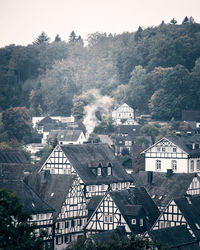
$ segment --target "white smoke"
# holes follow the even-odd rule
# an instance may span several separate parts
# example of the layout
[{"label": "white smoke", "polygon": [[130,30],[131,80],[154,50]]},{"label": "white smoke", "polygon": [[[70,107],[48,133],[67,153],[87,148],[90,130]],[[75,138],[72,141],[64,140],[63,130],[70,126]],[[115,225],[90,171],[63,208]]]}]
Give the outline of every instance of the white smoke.
[{"label": "white smoke", "polygon": [[85,106],[84,111],[85,115],[84,117],[83,124],[85,125],[87,132],[87,138],[93,132],[95,127],[99,125],[100,122],[96,116],[96,114],[95,113],[100,110],[103,115],[108,115],[113,102],[113,99],[109,96],[102,96],[98,90],[97,89],[93,89],[92,91],[91,89],[93,99],[94,99],[89,105]]}]

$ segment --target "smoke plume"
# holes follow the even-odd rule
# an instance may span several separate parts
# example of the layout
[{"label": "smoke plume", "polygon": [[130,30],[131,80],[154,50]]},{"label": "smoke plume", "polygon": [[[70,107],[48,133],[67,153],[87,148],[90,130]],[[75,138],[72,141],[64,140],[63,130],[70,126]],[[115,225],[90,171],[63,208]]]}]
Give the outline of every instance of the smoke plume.
[{"label": "smoke plume", "polygon": [[89,105],[85,106],[84,111],[85,114],[84,118],[83,123],[85,126],[87,131],[87,135],[89,138],[89,136],[93,131],[95,127],[99,125],[100,122],[95,113],[100,110],[103,115],[105,115],[109,114],[109,109],[111,108],[113,101],[113,99],[109,96],[102,96],[98,90],[97,89],[93,89],[92,91],[91,89],[93,100]]}]

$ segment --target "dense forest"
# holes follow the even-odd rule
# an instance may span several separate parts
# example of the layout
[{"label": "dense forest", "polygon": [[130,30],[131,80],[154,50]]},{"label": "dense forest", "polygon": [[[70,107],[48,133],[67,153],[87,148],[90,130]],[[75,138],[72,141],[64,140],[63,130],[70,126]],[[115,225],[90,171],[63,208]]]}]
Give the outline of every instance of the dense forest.
[{"label": "dense forest", "polygon": [[177,24],[174,18],[167,25],[163,22],[157,27],[140,28],[135,32],[116,35],[101,33],[90,34],[85,44],[81,37],[73,32],[69,35],[68,42],[64,41],[57,35],[54,41],[50,41],[48,35],[43,32],[29,46],[17,46],[13,44],[0,49],[0,113],[12,107],[25,107],[29,112],[29,116],[52,115],[68,115],[73,114],[80,119],[83,115],[83,107],[94,102],[95,96],[91,94],[93,89],[97,89],[101,95],[109,95],[116,102],[126,102],[139,113],[150,113],[155,119],[166,120],[180,120],[182,109],[200,109],[200,24],[194,22],[193,18],[185,18],[182,24]]}]

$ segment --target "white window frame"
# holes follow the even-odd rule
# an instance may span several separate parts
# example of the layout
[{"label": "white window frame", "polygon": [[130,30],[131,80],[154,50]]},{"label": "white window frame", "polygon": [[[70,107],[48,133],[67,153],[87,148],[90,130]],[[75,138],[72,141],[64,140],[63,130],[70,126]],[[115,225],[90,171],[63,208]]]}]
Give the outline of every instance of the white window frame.
[{"label": "white window frame", "polygon": [[177,161],[176,160],[172,160],[171,163],[171,168],[175,173],[177,170]]},{"label": "white window frame", "polygon": [[200,171],[200,160],[197,160],[197,167],[196,165],[197,171]]},{"label": "white window frame", "polygon": [[111,167],[108,167],[107,170],[107,175],[110,176],[111,174]]},{"label": "white window frame", "polygon": [[136,225],[136,219],[132,219],[131,221],[132,225]]},{"label": "white window frame", "polygon": [[97,175],[100,176],[101,176],[101,168],[99,166],[97,169]]},{"label": "white window frame", "polygon": [[194,160],[191,160],[190,163],[190,171],[193,172],[194,172]]},{"label": "white window frame", "polygon": [[161,170],[161,160],[156,160],[156,170]]}]

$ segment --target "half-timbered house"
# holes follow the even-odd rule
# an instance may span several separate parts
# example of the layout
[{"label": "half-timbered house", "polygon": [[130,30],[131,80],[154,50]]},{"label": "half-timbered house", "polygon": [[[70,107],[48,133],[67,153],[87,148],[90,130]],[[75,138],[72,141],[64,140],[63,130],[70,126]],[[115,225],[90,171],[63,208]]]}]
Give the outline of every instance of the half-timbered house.
[{"label": "half-timbered house", "polygon": [[165,209],[156,222],[152,228],[152,230],[171,227],[175,226],[184,225],[187,227],[192,236],[198,240],[199,243],[200,239],[200,216],[199,212],[200,202],[200,196],[185,196],[185,197],[177,199],[172,200]]},{"label": "half-timbered house", "polygon": [[85,227],[86,234],[89,234],[111,230],[115,230],[119,226],[124,226],[127,233],[132,233],[136,234],[143,233],[149,229],[154,223],[158,217],[160,213],[157,207],[144,188],[133,188],[135,189],[116,191],[111,191],[107,193],[103,196],[92,197],[90,201],[87,206],[89,219]]},{"label": "half-timbered house", "polygon": [[[40,176],[44,175],[48,172],[51,177],[60,175],[65,183],[69,177],[68,183],[71,185],[65,188],[61,206],[57,210],[57,214],[55,226],[55,249],[63,249],[70,242],[76,240],[79,235],[83,234],[83,228],[87,222],[88,212],[86,208],[88,201],[94,196],[104,195],[109,190],[124,190],[129,188],[132,179],[126,172],[113,154],[110,148],[105,144],[82,144],[78,145],[57,145],[39,171]],[[51,193],[56,198],[57,194],[51,189]],[[49,201],[41,197],[47,202]],[[37,190],[39,194],[41,191]],[[54,209],[56,208],[52,205]]]},{"label": "half-timbered house", "polygon": [[200,135],[189,135],[185,136],[179,135],[163,138],[142,152],[145,154],[145,171],[163,172],[167,172],[167,169],[171,169],[177,173],[185,173],[200,172]]},{"label": "half-timbered house", "polygon": [[114,122],[114,124],[118,125],[121,124],[126,121],[129,120],[129,124],[131,119],[133,121],[135,120],[134,109],[133,109],[128,105],[125,103],[123,103],[123,104],[119,106],[115,109],[112,112],[112,118]]},{"label": "half-timbered house", "polygon": [[200,195],[200,179],[197,173],[191,173],[187,174],[185,173],[181,173],[173,174],[172,170],[166,173],[160,172],[153,172],[139,171],[141,172],[131,174],[134,180],[134,185],[137,187],[145,187],[145,188],[158,207],[161,211],[168,205],[171,200],[179,198],[187,194],[190,195]]}]

